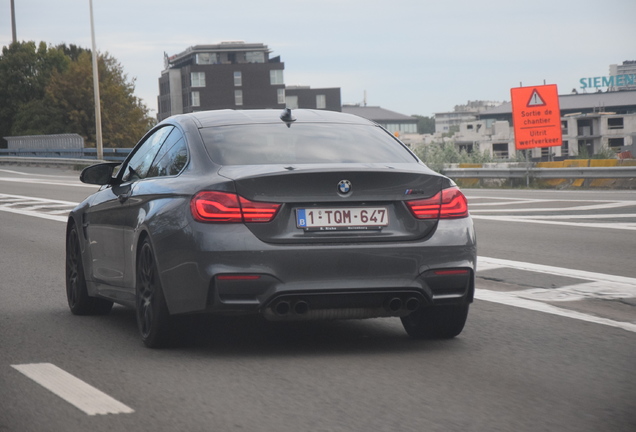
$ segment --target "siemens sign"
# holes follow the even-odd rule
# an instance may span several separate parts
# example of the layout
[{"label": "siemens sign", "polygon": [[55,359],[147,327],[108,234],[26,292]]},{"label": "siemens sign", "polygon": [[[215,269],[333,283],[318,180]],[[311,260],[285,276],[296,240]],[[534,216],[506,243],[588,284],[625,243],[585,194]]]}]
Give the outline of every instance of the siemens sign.
[{"label": "siemens sign", "polygon": [[579,81],[581,85],[581,89],[591,88],[608,87],[621,87],[628,86],[636,84],[636,74],[622,74],[624,75],[607,76],[601,77],[585,78],[581,78]]}]

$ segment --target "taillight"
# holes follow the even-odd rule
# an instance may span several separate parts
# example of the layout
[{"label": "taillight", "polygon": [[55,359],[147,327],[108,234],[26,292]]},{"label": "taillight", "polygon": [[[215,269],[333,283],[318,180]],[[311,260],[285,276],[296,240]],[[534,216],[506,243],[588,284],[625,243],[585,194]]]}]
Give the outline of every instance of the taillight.
[{"label": "taillight", "polygon": [[266,203],[250,201],[236,194],[217,191],[204,191],[195,195],[191,201],[191,212],[195,220],[202,222],[225,223],[258,222],[270,222],[276,214],[281,204]]},{"label": "taillight", "polygon": [[407,201],[406,204],[416,218],[421,219],[440,219],[463,218],[468,216],[468,206],[466,198],[460,190],[456,187],[452,187],[443,190],[439,193],[430,198],[419,200]]},{"label": "taillight", "polygon": [[447,218],[461,218],[468,217],[468,204],[465,195],[456,187],[446,189],[442,190],[442,200],[440,214],[440,218],[444,219]]}]

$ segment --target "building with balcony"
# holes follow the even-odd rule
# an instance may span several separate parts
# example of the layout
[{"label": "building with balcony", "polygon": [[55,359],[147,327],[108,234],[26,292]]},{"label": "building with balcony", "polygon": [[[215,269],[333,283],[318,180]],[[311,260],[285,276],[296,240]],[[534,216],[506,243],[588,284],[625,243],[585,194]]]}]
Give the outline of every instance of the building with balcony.
[{"label": "building with balcony", "polygon": [[171,56],[165,55],[163,71],[159,79],[158,120],[160,121],[172,115],[204,110],[233,108],[242,109],[285,108],[284,64],[278,56],[270,58],[271,52],[266,45],[259,43],[247,43],[240,41],[234,41],[211,45],[199,45],[193,46],[178,54]]}]

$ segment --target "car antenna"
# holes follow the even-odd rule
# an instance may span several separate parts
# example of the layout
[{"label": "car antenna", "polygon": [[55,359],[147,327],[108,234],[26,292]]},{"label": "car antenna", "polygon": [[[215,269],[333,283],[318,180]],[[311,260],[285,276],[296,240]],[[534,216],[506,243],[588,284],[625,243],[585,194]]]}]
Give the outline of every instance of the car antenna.
[{"label": "car antenna", "polygon": [[285,108],[281,114],[280,116],[281,120],[285,122],[288,128],[292,126],[290,125],[297,119],[293,116],[290,108]]}]

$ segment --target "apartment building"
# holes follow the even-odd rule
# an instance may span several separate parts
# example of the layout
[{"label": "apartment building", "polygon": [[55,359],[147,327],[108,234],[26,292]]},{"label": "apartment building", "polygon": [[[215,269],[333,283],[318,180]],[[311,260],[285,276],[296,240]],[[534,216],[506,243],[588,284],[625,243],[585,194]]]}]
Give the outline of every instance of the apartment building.
[{"label": "apartment building", "polygon": [[171,56],[165,55],[164,68],[159,79],[158,120],[160,121],[172,115],[204,110],[233,108],[242,109],[285,108],[284,64],[279,56],[270,57],[271,52],[267,46],[261,43],[247,43],[240,41],[230,41],[212,45],[199,45],[193,46],[178,54]]}]

